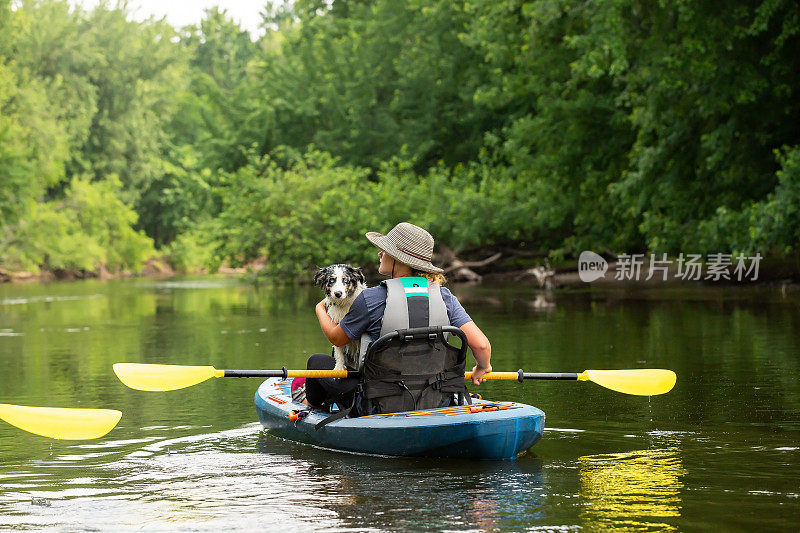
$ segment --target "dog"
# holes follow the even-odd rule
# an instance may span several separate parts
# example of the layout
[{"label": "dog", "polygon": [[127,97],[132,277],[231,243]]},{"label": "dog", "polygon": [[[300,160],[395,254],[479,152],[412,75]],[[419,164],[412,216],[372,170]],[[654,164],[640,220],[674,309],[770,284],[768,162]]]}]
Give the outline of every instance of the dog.
[{"label": "dog", "polygon": [[[336,325],[345,317],[355,299],[366,287],[365,278],[360,268],[345,264],[335,264],[323,268],[319,268],[314,277],[314,284],[323,288],[326,295],[325,301],[328,314]],[[333,348],[333,356],[336,362],[334,370],[345,370],[347,361],[359,365],[360,340],[355,340],[343,346]]]}]

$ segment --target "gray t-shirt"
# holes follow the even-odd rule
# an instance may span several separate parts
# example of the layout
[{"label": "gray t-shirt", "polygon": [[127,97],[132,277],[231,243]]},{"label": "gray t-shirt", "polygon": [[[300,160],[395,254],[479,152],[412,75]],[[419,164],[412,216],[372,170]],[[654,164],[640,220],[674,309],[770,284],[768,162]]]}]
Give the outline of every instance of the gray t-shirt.
[{"label": "gray t-shirt", "polygon": [[[373,342],[379,338],[382,320],[384,314],[388,292],[383,284],[363,290],[354,300],[348,313],[339,324],[347,336],[352,340],[358,340],[364,332],[368,332]],[[460,327],[472,320],[458,300],[447,288],[441,287],[441,295],[446,307],[451,326]]]}]

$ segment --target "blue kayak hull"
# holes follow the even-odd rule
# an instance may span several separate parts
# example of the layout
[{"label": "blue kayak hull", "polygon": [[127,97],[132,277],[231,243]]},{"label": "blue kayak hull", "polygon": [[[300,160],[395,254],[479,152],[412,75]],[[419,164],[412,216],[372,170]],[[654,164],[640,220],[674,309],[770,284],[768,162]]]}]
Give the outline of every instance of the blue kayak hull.
[{"label": "blue kayak hull", "polygon": [[417,456],[495,460],[512,459],[532,446],[541,438],[545,419],[544,412],[532,406],[513,402],[489,402],[477,400],[476,407],[482,404],[501,407],[495,410],[470,412],[469,408],[432,410],[421,412],[339,419],[317,430],[313,426],[330,415],[320,411],[311,411],[307,417],[294,422],[289,419],[290,412],[308,409],[303,405],[292,401],[289,392],[290,382],[274,378],[264,382],[255,394],[256,410],[260,421],[267,431],[281,438],[325,448],[348,452],[392,456]]}]

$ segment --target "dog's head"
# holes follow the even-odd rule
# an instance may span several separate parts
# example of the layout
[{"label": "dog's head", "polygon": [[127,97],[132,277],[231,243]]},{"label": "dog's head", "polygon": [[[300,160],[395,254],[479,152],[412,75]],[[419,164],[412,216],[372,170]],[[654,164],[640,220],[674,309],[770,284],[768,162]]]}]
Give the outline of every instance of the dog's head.
[{"label": "dog's head", "polygon": [[360,268],[344,264],[337,264],[318,269],[314,277],[314,284],[321,287],[325,290],[327,296],[334,302],[346,299],[353,296],[359,287],[363,288],[365,282],[365,278]]}]

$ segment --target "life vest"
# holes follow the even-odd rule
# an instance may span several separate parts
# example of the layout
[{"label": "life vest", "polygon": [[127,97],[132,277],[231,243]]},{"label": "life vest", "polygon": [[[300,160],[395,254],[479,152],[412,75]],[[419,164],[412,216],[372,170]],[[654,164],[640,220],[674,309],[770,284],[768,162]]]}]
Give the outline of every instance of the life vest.
[{"label": "life vest", "polygon": [[404,277],[391,279],[383,282],[388,292],[381,330],[381,337],[394,332],[400,333],[396,338],[367,353],[362,366],[362,391],[364,402],[363,410],[370,414],[398,412],[433,408],[470,401],[464,379],[466,352],[447,343],[447,335],[440,327],[450,325],[446,307],[442,298],[439,284],[431,283],[424,277]]},{"label": "life vest", "polygon": [[[387,299],[379,337],[398,330],[420,327],[449,325],[449,319],[446,306],[442,298],[439,285],[430,283],[425,277],[401,277],[382,281],[381,284],[387,288]],[[345,365],[352,370],[362,370],[365,355],[372,342],[370,335],[366,332],[361,335],[359,352],[357,361],[350,353],[345,353]]]},{"label": "life vest", "polygon": [[[463,332],[450,326],[448,314],[438,284],[430,283],[425,277],[404,277],[391,279],[381,282],[387,287],[387,298],[379,339],[372,343],[368,334],[362,334],[359,361],[348,361],[347,366],[361,370],[362,378],[354,392],[349,407],[344,406],[337,412],[316,424],[318,430],[329,423],[354,413],[361,415],[400,412],[472,403],[464,381],[467,344]],[[460,349],[449,344],[443,327],[447,327],[462,339],[462,345]]]}]

